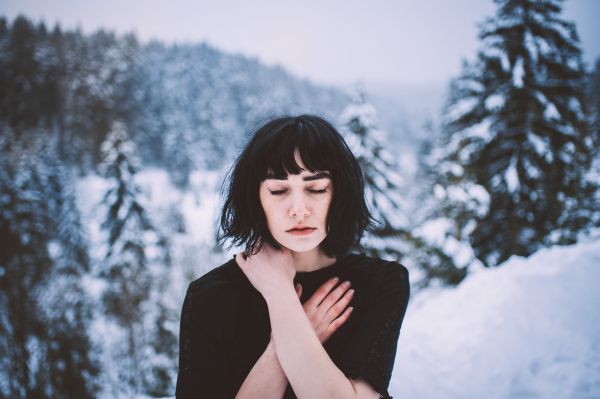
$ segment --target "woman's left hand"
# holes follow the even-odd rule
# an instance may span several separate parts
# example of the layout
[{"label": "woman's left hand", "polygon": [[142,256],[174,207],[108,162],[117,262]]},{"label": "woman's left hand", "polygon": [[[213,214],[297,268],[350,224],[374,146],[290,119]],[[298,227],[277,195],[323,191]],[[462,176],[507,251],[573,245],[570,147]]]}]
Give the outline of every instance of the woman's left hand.
[{"label": "woman's left hand", "polygon": [[237,264],[251,283],[262,295],[265,299],[282,291],[288,290],[295,291],[293,280],[296,272],[290,250],[284,247],[279,251],[267,243],[263,243],[263,246],[259,252],[244,259],[244,252],[238,253],[235,258]]}]

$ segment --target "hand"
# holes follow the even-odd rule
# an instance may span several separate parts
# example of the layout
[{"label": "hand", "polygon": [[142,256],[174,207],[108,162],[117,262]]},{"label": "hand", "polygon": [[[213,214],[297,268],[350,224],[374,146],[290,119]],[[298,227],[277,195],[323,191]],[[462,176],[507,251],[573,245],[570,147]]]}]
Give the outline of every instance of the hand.
[{"label": "hand", "polygon": [[[347,285],[341,284],[332,291],[338,281],[331,279],[323,284],[303,305],[307,317],[322,344],[326,342],[348,319],[353,309],[352,307],[346,308],[353,296],[353,290],[348,290],[350,284]],[[296,284],[296,293],[300,299],[302,290],[301,284]]]},{"label": "hand", "polygon": [[245,257],[246,255],[242,252],[238,253],[235,258],[237,264],[254,287],[266,298],[271,295],[275,295],[283,290],[289,289],[293,289],[293,279],[296,272],[290,250],[284,247],[280,251],[265,242],[260,251],[253,255]]}]

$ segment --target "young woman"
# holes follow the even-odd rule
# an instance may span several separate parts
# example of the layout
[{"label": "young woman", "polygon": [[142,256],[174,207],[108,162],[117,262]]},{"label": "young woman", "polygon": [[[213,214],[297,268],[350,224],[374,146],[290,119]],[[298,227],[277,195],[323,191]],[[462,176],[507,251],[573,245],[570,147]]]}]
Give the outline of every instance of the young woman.
[{"label": "young woman", "polygon": [[409,278],[407,269],[398,263],[349,252],[360,240],[364,230],[372,225],[372,218],[365,203],[362,170],[342,137],[330,123],[316,115],[275,118],[256,131],[232,168],[220,222],[219,240],[232,239],[232,245],[241,245],[245,250],[190,284],[183,305],[181,321],[179,370],[176,398],[389,398],[388,387],[394,363],[400,329],[409,299]]}]

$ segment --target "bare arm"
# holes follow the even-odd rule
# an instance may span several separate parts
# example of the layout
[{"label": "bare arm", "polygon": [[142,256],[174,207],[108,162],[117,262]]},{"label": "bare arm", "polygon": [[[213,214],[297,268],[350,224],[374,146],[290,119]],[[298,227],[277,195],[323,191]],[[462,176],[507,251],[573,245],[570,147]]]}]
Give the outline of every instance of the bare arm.
[{"label": "bare arm", "polygon": [[353,382],[335,365],[321,344],[317,335],[304,311],[303,306],[294,290],[293,279],[296,272],[290,250],[285,247],[279,250],[265,244],[259,252],[250,256],[236,256],[236,262],[251,283],[261,294],[266,301],[269,313],[272,335],[277,357],[297,397],[301,399],[340,398],[377,398],[378,395],[369,384],[361,380]]},{"label": "bare arm", "polygon": [[320,343],[309,322],[305,315],[300,302],[291,288],[286,291],[280,291],[275,295],[266,297],[266,301],[268,305],[273,337],[277,354],[283,368],[298,398],[309,398],[313,399],[324,398],[338,398],[342,399],[355,398],[356,393],[350,381],[336,366]]},{"label": "bare arm", "polygon": [[[345,309],[352,297],[352,292],[346,290],[350,285],[341,285],[330,293],[337,281],[331,280],[322,285],[303,306],[307,318],[311,320],[311,324],[321,343],[325,342],[350,316],[351,308]],[[265,351],[254,366],[245,380],[235,399],[258,398],[282,398],[287,387],[288,380],[276,354],[274,343],[272,337]],[[301,285],[296,290],[299,299],[301,295]]]},{"label": "bare arm", "polygon": [[264,398],[264,399],[273,398],[281,399],[285,392],[288,382],[287,378],[277,358],[272,338],[265,351],[255,364],[245,380],[235,398],[237,399]]}]

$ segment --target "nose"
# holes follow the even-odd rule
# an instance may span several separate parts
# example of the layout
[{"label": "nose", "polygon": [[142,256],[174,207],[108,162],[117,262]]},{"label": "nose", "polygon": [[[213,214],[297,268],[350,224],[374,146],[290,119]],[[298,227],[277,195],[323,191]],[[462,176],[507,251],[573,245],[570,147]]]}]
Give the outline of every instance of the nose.
[{"label": "nose", "polygon": [[302,193],[298,194],[295,194],[291,196],[292,203],[288,212],[289,216],[298,216],[296,215],[309,216],[311,211],[308,209],[307,203]]}]

